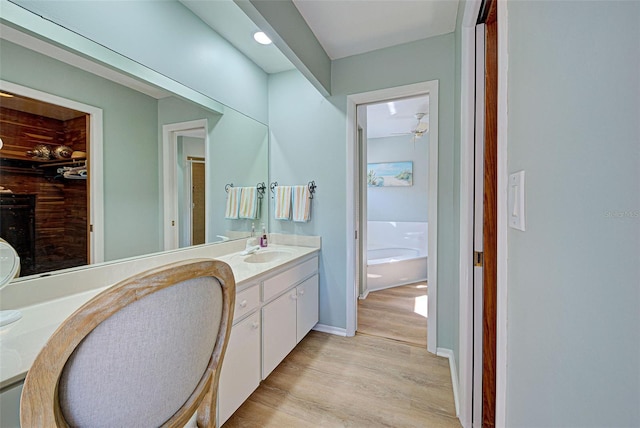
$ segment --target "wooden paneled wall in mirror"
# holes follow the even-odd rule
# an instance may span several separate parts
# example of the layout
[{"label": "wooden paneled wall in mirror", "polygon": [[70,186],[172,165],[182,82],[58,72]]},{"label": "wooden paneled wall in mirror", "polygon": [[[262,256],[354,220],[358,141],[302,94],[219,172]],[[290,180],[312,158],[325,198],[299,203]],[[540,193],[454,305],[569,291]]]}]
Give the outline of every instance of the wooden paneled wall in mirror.
[{"label": "wooden paneled wall in mirror", "polygon": [[249,187],[268,182],[268,126],[225,106],[216,109],[201,104],[101,64],[88,64],[87,59],[2,23],[0,34],[0,137],[3,143],[0,153],[0,236],[12,244],[21,256],[23,276],[148,254],[180,247],[247,237],[253,227],[268,223],[268,197],[255,199],[259,206],[254,218],[225,219],[227,196],[226,185],[232,183],[236,187]]}]

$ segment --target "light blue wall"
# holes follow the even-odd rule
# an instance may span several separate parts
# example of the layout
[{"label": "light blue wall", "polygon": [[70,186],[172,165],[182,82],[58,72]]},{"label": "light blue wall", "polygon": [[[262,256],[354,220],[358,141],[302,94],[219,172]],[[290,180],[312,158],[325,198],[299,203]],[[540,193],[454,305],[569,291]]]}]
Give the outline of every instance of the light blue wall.
[{"label": "light blue wall", "polygon": [[[318,184],[318,198],[330,198],[329,202],[314,200],[315,223],[306,226],[276,225],[270,229],[323,235],[323,260],[321,266],[321,276],[326,280],[321,285],[321,323],[342,328],[346,327],[346,250],[349,237],[345,237],[347,204],[345,199],[347,162],[346,129],[346,95],[430,80],[439,80],[439,157],[438,244],[439,248],[438,271],[438,346],[452,349],[457,346],[458,313],[456,296],[458,263],[455,256],[458,243],[455,238],[453,218],[454,212],[454,152],[453,148],[454,96],[454,34],[447,35],[334,61],[332,78],[333,96],[324,99],[298,72],[288,72],[270,76],[269,84],[271,145],[271,178],[281,182],[303,183],[314,178]],[[280,175],[287,171],[282,182]]]},{"label": "light blue wall", "polygon": [[452,349],[457,346],[458,312],[458,283],[457,278],[458,264],[457,257],[459,241],[455,239],[457,226],[454,222],[454,208],[457,190],[454,186],[454,92],[455,40],[454,33],[445,35],[341,59],[333,62],[332,86],[334,95],[345,95],[433,80],[439,80],[439,122],[438,223],[438,347]]},{"label": "light blue wall", "polygon": [[507,427],[579,426],[584,427],[640,427],[640,174],[640,2],[547,2],[529,1],[508,3],[508,172],[526,170],[526,232],[508,230]]},{"label": "light blue wall", "polygon": [[345,97],[324,97],[297,71],[289,71],[269,76],[269,99],[271,144],[270,149],[270,179],[284,185],[305,184],[314,179],[318,187],[312,203],[311,221],[307,223],[297,223],[270,219],[270,232],[322,235],[322,251],[320,257],[320,323],[341,328],[346,327],[346,273],[345,252],[347,244],[346,229],[346,200],[344,191],[346,180],[346,128]]},{"label": "light blue wall", "polygon": [[142,0],[120,1],[71,1],[13,0],[18,4],[61,25],[159,72],[228,106],[241,111],[263,123],[267,123],[267,74],[177,1],[148,1]]},{"label": "light blue wall", "polygon": [[104,145],[104,238],[105,260],[111,260],[159,251],[158,169],[157,107],[155,99],[45,56],[26,49],[6,41],[0,41],[0,78],[18,84],[103,109]]},{"label": "light blue wall", "polygon": [[411,135],[368,139],[367,148],[367,163],[407,161],[413,161],[413,185],[406,187],[369,187],[367,193],[367,215],[369,221],[392,221],[427,222],[428,198],[428,156],[429,138],[427,133],[414,143]]}]

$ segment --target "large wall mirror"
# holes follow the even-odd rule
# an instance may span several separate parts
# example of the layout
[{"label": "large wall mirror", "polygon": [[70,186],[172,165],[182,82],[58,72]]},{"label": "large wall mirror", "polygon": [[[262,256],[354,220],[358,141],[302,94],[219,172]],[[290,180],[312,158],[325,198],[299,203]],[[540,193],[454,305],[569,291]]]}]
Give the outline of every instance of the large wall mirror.
[{"label": "large wall mirror", "polygon": [[[244,238],[268,222],[268,195],[262,196],[263,185],[268,186],[268,126],[200,94],[190,99],[188,89],[173,93],[181,85],[174,81],[167,87],[119,72],[118,67],[95,63],[82,56],[3,21],[0,33],[0,135],[3,143],[0,152],[1,235],[21,253],[23,275],[40,275],[61,269],[143,255],[187,246]],[[230,195],[255,204],[254,208],[239,212],[228,205]]]}]

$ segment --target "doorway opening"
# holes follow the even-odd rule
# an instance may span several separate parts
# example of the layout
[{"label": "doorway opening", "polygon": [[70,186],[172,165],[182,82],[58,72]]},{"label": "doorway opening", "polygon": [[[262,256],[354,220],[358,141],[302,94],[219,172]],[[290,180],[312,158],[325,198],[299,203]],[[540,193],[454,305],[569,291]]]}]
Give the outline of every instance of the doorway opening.
[{"label": "doorway opening", "polygon": [[209,143],[207,118],[192,121],[163,125],[163,177],[164,249],[168,250],[207,243],[207,221],[209,209],[209,202],[206,197],[206,179],[208,175],[207,154]]},{"label": "doorway opening", "polygon": [[[407,202],[390,201],[378,198],[379,209],[388,213],[414,210],[422,214],[429,224],[429,233],[407,231],[405,236],[418,242],[417,236],[427,237],[424,255],[427,263],[425,275],[429,275],[428,295],[417,299],[423,304],[427,302],[429,321],[426,347],[431,352],[436,354],[437,326],[436,310],[437,294],[437,182],[438,159],[438,81],[421,83],[348,96],[348,138],[350,171],[346,197],[354,203],[349,207],[348,230],[352,231],[354,240],[347,249],[349,282],[354,287],[348,287],[346,335],[353,336],[358,328],[358,300],[374,289],[382,289],[427,279],[419,276],[412,279],[400,275],[400,279],[385,285],[377,283],[371,275],[379,275],[368,271],[368,253],[372,248],[369,242],[368,191],[371,185],[377,191],[386,192],[401,189],[405,191],[415,191],[418,187],[408,185],[409,181],[413,184],[418,170],[413,168],[419,165],[420,175],[426,177],[423,181],[426,205],[416,208],[409,207]],[[397,140],[395,148],[380,144],[372,152],[377,154],[379,162],[369,162],[367,154],[367,141],[371,139],[369,133],[367,106],[382,111],[386,110],[388,115],[395,107],[397,115],[400,101],[409,99],[418,104],[426,99],[428,105],[408,107],[426,110],[411,112],[405,123],[385,138]],[[408,153],[415,149],[428,140],[427,161],[424,166],[409,159],[391,158],[391,153],[402,155],[398,145],[404,145]],[[403,229],[403,218],[385,219],[389,230],[398,231]],[[384,250],[384,241],[377,241],[375,237],[371,243],[381,247],[373,250]],[[397,259],[397,255],[389,255],[378,259],[389,261]],[[391,175],[386,168],[399,169]],[[375,164],[392,164],[369,167],[368,163]],[[373,127],[371,135],[380,135]],[[400,186],[385,186],[385,179],[388,184],[395,184]],[[397,249],[400,244],[387,244]],[[414,254],[419,244],[410,249]],[[371,223],[372,230],[379,225]],[[373,255],[382,253],[373,251]]]},{"label": "doorway opening", "polygon": [[103,261],[102,168],[102,110],[97,108],[5,81],[0,81],[0,136],[3,142],[0,152],[1,191],[0,212],[0,233],[17,251],[21,259],[21,275],[26,276]]},{"label": "doorway opening", "polygon": [[360,229],[363,261],[361,267],[358,324],[358,332],[372,334],[409,342],[426,347],[427,343],[428,200],[429,156],[429,94],[359,105],[357,110],[361,164],[359,181],[367,186],[361,188],[362,194],[360,208],[362,221]]}]

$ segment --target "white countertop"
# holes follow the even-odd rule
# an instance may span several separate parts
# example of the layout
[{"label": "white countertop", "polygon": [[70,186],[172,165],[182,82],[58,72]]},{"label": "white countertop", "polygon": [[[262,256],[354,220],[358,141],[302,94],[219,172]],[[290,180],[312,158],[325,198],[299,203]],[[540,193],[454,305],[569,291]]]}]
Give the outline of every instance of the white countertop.
[{"label": "white countertop", "polygon": [[[83,304],[109,286],[102,287],[71,294],[39,303],[15,308],[21,311],[22,319],[0,329],[0,390],[23,379],[36,357],[48,339],[61,323]],[[321,250],[318,246],[271,245],[266,249],[262,249],[257,251],[281,251],[282,257],[275,261],[260,263],[248,263],[243,260],[248,256],[243,256],[238,252],[210,257],[229,263],[233,271],[238,291],[247,287],[260,275],[264,275]],[[164,264],[175,261],[205,256],[201,254],[194,255],[192,251],[172,252],[171,260],[166,260],[166,254],[158,254]],[[134,260],[125,263],[136,263],[139,272],[157,266],[158,260],[148,257],[144,259],[147,263],[141,263]],[[84,278],[93,268],[89,267],[78,273]],[[74,271],[65,276],[64,281],[73,281]],[[110,269],[124,270],[116,262]],[[109,283],[110,286],[125,278],[119,278]],[[105,276],[113,277],[113,274]]]}]

